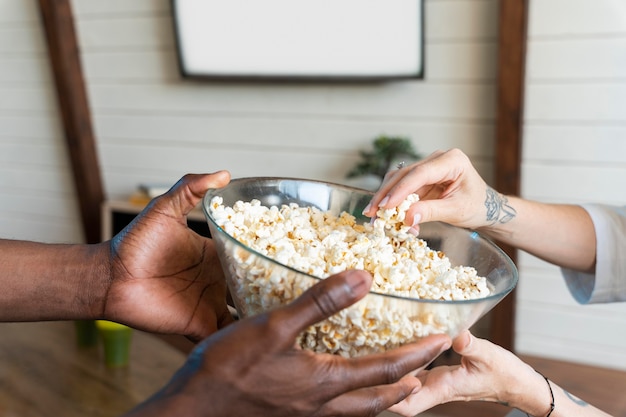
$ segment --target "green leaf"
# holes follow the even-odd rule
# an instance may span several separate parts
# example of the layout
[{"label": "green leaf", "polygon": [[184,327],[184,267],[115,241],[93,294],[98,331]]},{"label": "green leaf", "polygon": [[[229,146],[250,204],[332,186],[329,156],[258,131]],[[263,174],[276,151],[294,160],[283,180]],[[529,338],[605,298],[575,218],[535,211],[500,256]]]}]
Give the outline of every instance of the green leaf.
[{"label": "green leaf", "polygon": [[346,177],[351,178],[369,174],[374,174],[382,179],[389,170],[392,162],[397,159],[404,157],[414,159],[421,159],[420,155],[413,147],[411,140],[407,137],[382,135],[377,137],[373,141],[373,151],[360,151],[361,159],[348,173]]}]

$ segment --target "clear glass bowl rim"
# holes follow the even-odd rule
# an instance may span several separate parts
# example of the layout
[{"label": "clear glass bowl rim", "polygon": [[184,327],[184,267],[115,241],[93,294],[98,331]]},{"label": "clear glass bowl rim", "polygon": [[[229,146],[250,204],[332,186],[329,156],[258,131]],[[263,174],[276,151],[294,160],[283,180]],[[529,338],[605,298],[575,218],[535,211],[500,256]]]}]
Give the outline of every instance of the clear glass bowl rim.
[{"label": "clear glass bowl rim", "polygon": [[[237,246],[272,264],[279,266],[317,281],[325,279],[315,276],[281,263],[243,244],[229,234],[216,223],[210,212],[210,203],[213,197],[219,194],[220,190],[242,183],[251,182],[290,181],[317,184],[373,196],[373,192],[348,185],[318,180],[306,179],[294,177],[277,177],[265,176],[263,177],[241,177],[233,179],[225,186],[221,188],[212,188],[208,190],[202,200],[202,208],[208,221],[228,239]],[[472,304],[501,299],[505,297],[516,287],[519,276],[518,269],[510,257],[490,239],[473,230],[450,225],[442,222],[436,222],[447,228],[456,228],[474,234],[497,252],[509,266],[512,273],[512,277],[508,286],[501,290],[486,297],[464,300],[446,300],[420,299],[378,292],[370,290],[369,294],[395,299],[422,303],[451,305],[452,304]]]}]

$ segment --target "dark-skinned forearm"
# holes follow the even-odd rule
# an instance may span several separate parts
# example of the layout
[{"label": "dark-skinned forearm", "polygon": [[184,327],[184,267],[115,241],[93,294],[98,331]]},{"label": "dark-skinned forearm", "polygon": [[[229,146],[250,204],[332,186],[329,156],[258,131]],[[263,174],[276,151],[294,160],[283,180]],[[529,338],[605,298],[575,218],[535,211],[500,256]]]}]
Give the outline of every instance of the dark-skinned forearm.
[{"label": "dark-skinned forearm", "polygon": [[87,319],[100,318],[104,309],[104,302],[110,279],[109,244],[105,243],[92,245],[68,244],[47,244],[43,243],[0,239],[0,284],[2,288],[0,292],[0,321],[25,321]]}]

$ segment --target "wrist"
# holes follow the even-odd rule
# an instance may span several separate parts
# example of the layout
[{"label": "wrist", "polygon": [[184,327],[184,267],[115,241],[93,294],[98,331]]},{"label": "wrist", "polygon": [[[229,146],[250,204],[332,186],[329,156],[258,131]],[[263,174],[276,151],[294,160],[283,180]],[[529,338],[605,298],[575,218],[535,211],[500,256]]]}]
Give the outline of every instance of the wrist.
[{"label": "wrist", "polygon": [[528,369],[524,373],[524,377],[519,379],[515,387],[517,391],[510,394],[510,398],[509,405],[522,411],[529,416],[536,417],[545,417],[549,416],[554,408],[554,397],[551,384],[547,378],[528,365]]},{"label": "wrist", "polygon": [[108,244],[52,244],[24,241],[0,240],[0,260],[3,289],[0,293],[0,320],[7,321],[74,320],[99,318],[103,310],[110,281],[109,254]]},{"label": "wrist", "polygon": [[105,312],[109,290],[112,278],[111,265],[111,256],[110,241],[97,244],[89,245],[85,247],[87,260],[85,264],[86,268],[81,285],[82,291],[79,298],[84,301],[86,308],[81,314],[87,315],[86,319],[106,319]]}]

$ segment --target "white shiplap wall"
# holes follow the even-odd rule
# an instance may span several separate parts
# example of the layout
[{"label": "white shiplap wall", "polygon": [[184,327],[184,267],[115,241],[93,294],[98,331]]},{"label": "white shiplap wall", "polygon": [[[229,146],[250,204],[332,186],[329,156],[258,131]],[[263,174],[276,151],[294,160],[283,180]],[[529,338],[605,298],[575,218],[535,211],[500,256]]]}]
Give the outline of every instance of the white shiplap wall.
[{"label": "white shiplap wall", "polygon": [[90,0],[75,0],[74,4],[107,192],[114,197],[129,194],[138,183],[147,181],[172,183],[185,172],[227,169],[235,176],[263,175],[294,176],[341,181],[356,159],[359,150],[369,147],[372,139],[382,133],[411,136],[420,152],[427,154],[438,148],[461,147],[474,157],[487,176],[491,169],[494,103],[495,46],[497,26],[495,1],[440,1],[427,3],[426,80],[368,84],[305,84],[202,82],[181,79],[177,68],[169,1],[102,2]]},{"label": "white shiplap wall", "polygon": [[0,0],[0,235],[4,238],[15,238],[54,242],[74,242],[83,240],[82,232],[76,220],[79,212],[70,172],[68,168],[69,159],[65,151],[62,128],[59,117],[45,42],[36,1]]},{"label": "white shiplap wall", "polygon": [[[542,201],[579,203],[594,202],[626,205],[626,2],[619,0],[536,0],[531,2],[528,46],[522,193],[525,197]],[[557,268],[522,253],[519,260],[520,280],[518,291],[516,348],[518,352],[626,369],[626,303],[596,306],[579,306],[570,295]]]},{"label": "white shiplap wall", "polygon": [[[492,159],[497,4],[495,0],[465,0],[426,2],[426,80],[372,84],[283,84],[196,82],[180,78],[177,68],[169,0],[74,0],[73,5],[106,193],[109,198],[125,198],[141,182],[173,183],[185,173],[229,169],[234,176],[261,175],[287,175],[341,181],[358,156],[358,151],[369,147],[373,138],[381,133],[410,136],[421,153],[458,146],[474,158],[480,170],[491,177]],[[0,235],[5,237],[64,242],[82,241],[77,206],[56,101],[36,0],[0,0],[0,185],[3,197],[0,206]]]}]

